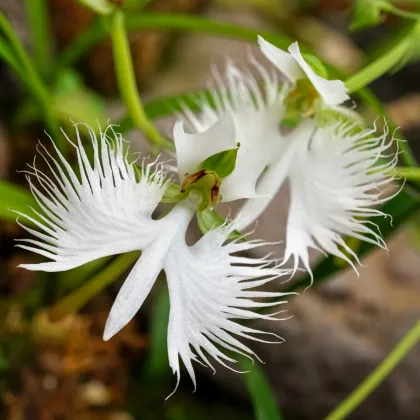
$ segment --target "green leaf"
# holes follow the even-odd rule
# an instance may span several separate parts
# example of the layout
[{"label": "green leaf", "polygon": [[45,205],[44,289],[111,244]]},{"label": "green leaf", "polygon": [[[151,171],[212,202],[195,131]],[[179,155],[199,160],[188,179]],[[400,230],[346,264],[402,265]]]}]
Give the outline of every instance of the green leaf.
[{"label": "green leaf", "polygon": [[[3,180],[0,180],[0,219],[5,220],[14,221],[18,217],[16,213],[12,212],[11,210],[19,211],[23,213],[27,213],[29,205],[36,209],[38,206],[35,200],[31,194],[24,189],[18,186]],[[25,220],[26,223],[31,223],[27,220]]]},{"label": "green leaf", "polygon": [[351,22],[348,28],[352,31],[355,31],[374,26],[378,24],[382,21],[381,14],[381,1],[375,0],[355,0],[352,7],[351,12]]},{"label": "green leaf", "polygon": [[249,372],[243,374],[242,376],[247,386],[249,395],[251,399],[254,410],[255,420],[282,420],[282,417],[277,406],[275,395],[265,375],[265,374],[257,363],[253,364],[250,360],[242,358],[240,361],[242,369],[249,371]]},{"label": "green leaf", "polygon": [[141,10],[143,8],[149,4],[151,0],[125,0],[123,6],[124,9],[134,9],[137,11]]},{"label": "green leaf", "polygon": [[12,48],[8,43],[6,40],[1,37],[0,38],[0,58],[2,58],[18,75],[22,77],[21,67],[19,63],[19,59],[16,56]]},{"label": "green leaf", "polygon": [[[76,72],[68,69],[60,73],[58,76],[53,97],[54,110],[55,114],[64,124],[68,124],[72,121],[79,122],[83,122],[93,127],[105,124],[107,120],[106,115],[106,109],[104,100],[97,94],[85,87],[81,78]],[[79,129],[84,129],[82,124]]]},{"label": "green leaf", "polygon": [[166,286],[157,296],[154,303],[151,317],[149,338],[150,348],[148,359],[146,365],[146,373],[151,377],[158,378],[170,373],[168,360],[167,345],[167,340],[166,342],[169,316],[169,293]]},{"label": "green leaf", "polygon": [[220,178],[224,178],[231,174],[234,170],[236,166],[236,161],[239,144],[238,142],[238,147],[234,149],[231,149],[220,152],[213,155],[204,160],[200,165],[199,169],[204,169],[213,171],[217,173]]},{"label": "green leaf", "polygon": [[[197,213],[197,217],[198,225],[202,234],[204,234],[211,230],[219,227],[226,223],[226,220],[215,210],[206,209],[206,210]],[[228,239],[246,239],[239,231],[235,230],[229,235]]]},{"label": "green leaf", "polygon": [[25,0],[25,7],[30,34],[34,61],[36,64],[38,69],[44,76],[49,74],[53,68],[51,43],[52,39],[50,27],[50,19],[48,7],[48,0]]},{"label": "green leaf", "polygon": [[[420,209],[420,193],[408,184],[397,196],[388,202],[381,206],[380,210],[392,217],[392,223],[390,218],[377,218],[375,222],[384,239],[389,238],[399,226],[408,220],[410,216]],[[335,257],[330,255],[319,263],[313,270],[314,285],[320,284],[326,281],[333,275],[344,268],[348,268],[348,265],[343,265]],[[368,253],[378,248],[378,246],[362,241],[359,245],[357,254],[359,258],[363,258]],[[305,288],[310,284],[310,276],[304,276],[306,277],[292,284],[286,291],[292,291]]]},{"label": "green leaf", "polygon": [[108,0],[79,0],[79,2],[88,8],[101,15],[108,15],[112,13],[117,9],[115,5],[114,5]]}]

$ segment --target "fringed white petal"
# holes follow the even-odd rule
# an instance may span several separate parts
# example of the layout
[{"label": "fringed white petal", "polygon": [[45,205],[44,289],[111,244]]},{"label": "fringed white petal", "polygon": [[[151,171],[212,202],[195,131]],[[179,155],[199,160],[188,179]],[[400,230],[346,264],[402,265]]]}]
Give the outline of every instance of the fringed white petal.
[{"label": "fringed white petal", "polygon": [[314,131],[315,127],[315,121],[311,119],[305,120],[285,138],[285,148],[279,157],[279,161],[268,167],[259,180],[257,186],[257,197],[246,200],[236,217],[236,223],[237,229],[241,231],[249,227],[266,209],[285,181],[289,174],[291,166],[295,164],[295,157],[302,146],[302,139],[309,138]]},{"label": "fringed white petal", "polygon": [[224,353],[223,350],[232,351],[253,358],[254,352],[239,340],[240,337],[260,341],[266,341],[258,335],[268,334],[237,323],[234,319],[253,319],[258,318],[273,319],[272,316],[266,316],[250,311],[255,307],[271,307],[274,302],[253,302],[254,298],[270,297],[275,299],[284,297],[284,293],[254,291],[253,289],[276,279],[280,276],[290,273],[290,270],[282,270],[268,259],[255,260],[231,255],[237,252],[242,252],[264,244],[258,241],[248,242],[237,241],[223,245],[233,227],[228,225],[209,232],[202,237],[194,246],[188,247],[185,243],[184,237],[180,236],[176,245],[171,248],[164,266],[168,282],[170,297],[170,314],[168,332],[168,346],[169,362],[179,384],[180,372],[179,357],[184,364],[195,386],[195,377],[192,360],[214,369],[207,356],[210,356],[223,365],[229,367],[226,363],[236,361]]},{"label": "fringed white petal", "polygon": [[[35,236],[39,240],[27,239],[20,240],[23,244],[18,246],[47,257],[53,261],[39,264],[22,264],[21,267],[31,270],[58,271],[70,269],[101,257],[145,248],[154,240],[158,233],[156,225],[150,216],[161,199],[167,185],[161,165],[153,163],[142,166],[141,180],[137,181],[133,164],[128,162],[124,148],[124,139],[110,127],[99,135],[99,141],[93,130],[89,127],[93,149],[93,165],[89,160],[83,146],[76,126],[77,144],[72,143],[76,150],[79,168],[77,174],[52,142],[59,158],[55,158],[41,145],[40,152],[51,172],[50,177],[33,167],[27,172],[29,184],[33,194],[44,214],[35,211],[33,216],[17,213],[35,224],[39,230],[23,226],[27,231]],[[33,182],[33,178],[37,180],[37,186]]]},{"label": "fringed white petal", "polygon": [[299,65],[311,82],[322,98],[325,104],[329,106],[335,106],[341,104],[350,98],[347,93],[348,91],[343,81],[339,80],[328,80],[323,78],[316,74],[306,62],[302,56],[297,41],[289,46],[288,50],[293,58]]},{"label": "fringed white petal", "polygon": [[290,179],[291,201],[287,229],[285,260],[293,257],[296,270],[300,259],[310,273],[308,248],[314,248],[344,259],[355,268],[352,258],[358,261],[356,253],[346,244],[343,238],[349,236],[386,248],[385,243],[374,223],[365,220],[366,216],[387,216],[379,210],[372,208],[390,199],[392,195],[384,195],[384,187],[395,179],[395,166],[397,162],[397,155],[390,150],[394,145],[393,138],[388,139],[388,129],[375,138],[376,130],[357,131],[357,125],[349,123],[338,123],[317,129],[313,136],[308,136],[306,143],[301,149],[290,171]]},{"label": "fringed white petal", "polygon": [[228,114],[232,115],[235,128],[235,144],[240,142],[235,170],[223,180],[220,190],[223,201],[227,202],[242,198],[256,197],[255,189],[257,180],[266,167],[275,160],[279,150],[284,146],[283,139],[280,133],[279,126],[285,111],[283,103],[284,93],[279,89],[279,85],[276,75],[268,73],[256,60],[251,57],[252,64],[264,83],[264,87],[262,89],[250,72],[242,71],[229,62],[224,73],[225,83],[217,72],[214,76],[217,86],[212,92],[212,99],[215,105],[214,110],[205,98],[200,103],[201,113],[196,115],[186,108],[183,114],[192,129],[198,132],[204,131],[217,121],[222,120]]},{"label": "fringed white petal", "polygon": [[179,246],[173,241],[177,235],[185,237],[185,233],[189,223],[195,212],[183,204],[179,204],[165,217],[155,222],[158,226],[160,230],[160,235],[150,246],[145,249],[121,288],[114,302],[107,320],[104,333],[104,340],[108,340],[129,323],[142,305],[149,293],[159,273],[162,269],[169,250],[174,246]]},{"label": "fringed white petal", "polygon": [[287,78],[290,83],[295,84],[297,80],[303,78],[305,74],[302,69],[293,57],[292,55],[285,51],[284,51],[270,43],[260,36],[258,36],[258,43],[261,51],[270,62]]}]

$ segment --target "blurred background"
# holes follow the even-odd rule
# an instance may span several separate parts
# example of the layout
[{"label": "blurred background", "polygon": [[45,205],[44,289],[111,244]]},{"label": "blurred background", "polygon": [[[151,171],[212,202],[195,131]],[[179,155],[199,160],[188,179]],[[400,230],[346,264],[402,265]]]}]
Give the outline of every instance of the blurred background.
[{"label": "blurred background", "polygon": [[[99,271],[103,263],[59,274],[35,273],[16,268],[19,263],[36,261],[37,257],[14,247],[14,239],[25,235],[15,222],[1,220],[0,228],[0,418],[7,420],[160,420],[253,419],[254,415],[242,376],[220,367],[215,376],[198,366],[198,389],[196,394],[186,374],[177,393],[165,402],[175,383],[164,355],[152,352],[154,340],[165,340],[166,315],[160,292],[165,286],[162,278],[134,320],[109,342],[102,342],[104,322],[121,281],[115,282],[76,313],[57,322],[50,321],[46,309]],[[345,269],[321,286],[312,288],[288,305],[292,320],[262,326],[286,338],[284,345],[252,345],[265,363],[264,367],[283,415],[289,420],[316,420],[322,418],[351,392],[385,356],[420,315],[420,214],[414,214],[388,241],[389,253],[378,249],[364,259],[359,278],[351,269]],[[195,14],[216,20],[286,35],[310,47],[315,53],[347,74],[353,73],[381,52],[404,30],[406,22],[390,16],[378,27],[353,33],[347,31],[349,0],[151,0],[145,11]],[[138,84],[145,101],[205,87],[210,79],[212,65],[221,69],[228,55],[240,67],[245,65],[250,50],[264,64],[255,44],[202,34],[173,31],[130,31],[130,40]],[[69,128],[69,120],[95,122],[116,121],[126,114],[117,92],[110,41],[105,40],[92,48],[70,67],[61,68],[60,73],[47,75],[54,83],[54,105],[62,127]],[[46,143],[45,128],[39,117],[37,108],[8,65],[0,60],[0,177],[26,188],[25,175],[18,172],[33,161],[38,140]],[[380,387],[348,418],[356,420],[420,420],[420,348],[416,348]],[[420,159],[420,63],[411,63],[398,73],[380,78],[370,86],[385,105],[390,116]],[[95,19],[94,13],[74,0],[48,0],[53,52],[63,52]],[[256,236],[275,241],[284,233],[288,202],[287,188],[273,202],[257,226]],[[29,28],[23,0],[0,0],[0,9],[10,21],[27,49],[31,51],[33,34]],[[149,153],[149,147],[137,130],[126,134],[135,150]],[[174,118],[164,118],[157,123],[169,137]],[[407,10],[420,10],[417,1],[401,0],[397,5]],[[376,116],[357,102],[358,109],[369,122]],[[151,365],[159,374],[150,376]]]}]

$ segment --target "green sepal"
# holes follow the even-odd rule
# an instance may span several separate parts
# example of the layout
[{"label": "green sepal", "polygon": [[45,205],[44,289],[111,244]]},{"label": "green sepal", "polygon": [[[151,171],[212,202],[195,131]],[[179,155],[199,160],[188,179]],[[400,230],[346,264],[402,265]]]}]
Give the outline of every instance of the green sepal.
[{"label": "green sepal", "polygon": [[112,4],[111,1],[107,0],[78,0],[79,2],[88,8],[101,15],[108,15],[116,11],[117,9],[116,5]]},{"label": "green sepal", "polygon": [[202,169],[216,172],[220,178],[224,178],[231,174],[234,170],[236,166],[237,153],[240,146],[239,142],[236,149],[229,149],[215,154],[209,157],[202,162],[199,167],[200,171]]},{"label": "green sepal", "polygon": [[328,72],[326,68],[321,61],[315,56],[311,54],[306,53],[302,53],[302,56],[307,63],[317,75],[323,78],[327,79],[328,77]]},{"label": "green sepal", "polygon": [[355,0],[351,9],[351,22],[349,26],[349,31],[355,31],[378,25],[382,20],[381,11],[381,7],[384,2],[376,0]]},{"label": "green sepal", "polygon": [[[219,227],[223,225],[226,221],[216,210],[212,209],[205,209],[207,210],[197,212],[197,219],[199,228],[202,234],[206,234],[209,231]],[[244,235],[242,235],[239,231],[235,230],[230,233],[227,239],[246,239]]]}]

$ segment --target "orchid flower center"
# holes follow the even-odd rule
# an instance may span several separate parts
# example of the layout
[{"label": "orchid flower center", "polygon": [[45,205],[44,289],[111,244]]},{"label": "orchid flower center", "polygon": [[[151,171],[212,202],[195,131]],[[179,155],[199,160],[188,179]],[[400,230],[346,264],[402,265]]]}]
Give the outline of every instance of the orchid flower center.
[{"label": "orchid flower center", "polygon": [[221,178],[215,171],[203,169],[191,174],[187,174],[181,186],[181,193],[184,199],[190,196],[191,193],[199,197],[199,201],[198,208],[200,212],[208,208],[214,208],[220,201],[222,197],[219,194],[219,190],[221,183]]},{"label": "orchid flower center", "polygon": [[320,95],[309,79],[300,79],[297,80],[294,88],[285,99],[285,103],[287,107],[285,118],[287,119],[291,119],[303,117],[308,117],[312,115],[316,112],[316,106]]}]

